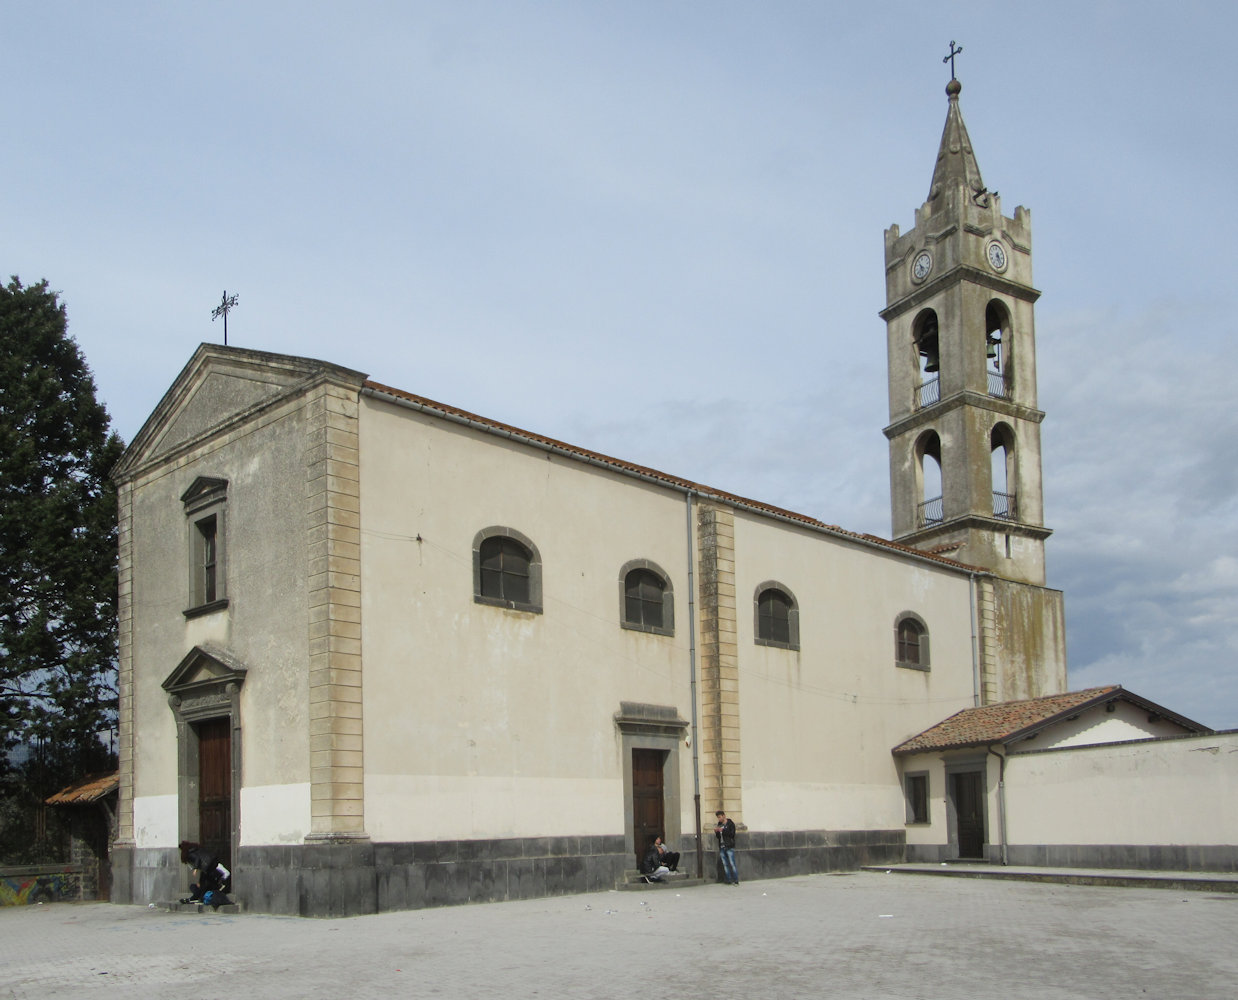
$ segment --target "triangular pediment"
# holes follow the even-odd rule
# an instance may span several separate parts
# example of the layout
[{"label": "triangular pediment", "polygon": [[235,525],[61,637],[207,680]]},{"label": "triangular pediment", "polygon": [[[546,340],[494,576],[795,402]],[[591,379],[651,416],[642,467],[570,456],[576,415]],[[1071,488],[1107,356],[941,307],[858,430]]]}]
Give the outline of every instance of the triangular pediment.
[{"label": "triangular pediment", "polygon": [[366,375],[314,359],[202,343],[129,446],[113,474],[120,480],[132,471],[216,435],[278,403],[299,394],[324,379],[356,385],[358,390]]},{"label": "triangular pediment", "polygon": [[181,496],[182,503],[187,507],[191,507],[204,500],[212,500],[225,494],[228,486],[227,480],[215,477],[199,476]]},{"label": "triangular pediment", "polygon": [[187,696],[199,693],[224,689],[230,683],[243,685],[247,670],[226,651],[207,645],[200,645],[193,648],[182,660],[162,684],[163,689],[173,695]]}]

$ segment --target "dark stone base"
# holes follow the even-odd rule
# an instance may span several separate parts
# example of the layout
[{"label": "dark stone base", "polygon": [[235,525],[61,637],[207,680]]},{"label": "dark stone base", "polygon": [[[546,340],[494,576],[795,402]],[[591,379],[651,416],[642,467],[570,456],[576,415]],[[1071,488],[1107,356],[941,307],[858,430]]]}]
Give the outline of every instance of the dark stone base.
[{"label": "dark stone base", "polygon": [[[1119,869],[1159,871],[1197,871],[1238,872],[1238,845],[1010,845],[1007,849],[1007,865],[1024,867]],[[959,859],[956,845],[907,845],[906,860],[913,863],[967,862],[1001,864],[1001,846],[989,844],[985,848],[985,857],[977,859]]]},{"label": "dark stone base", "polygon": [[[839,871],[854,871],[866,865],[895,864],[903,861],[905,850],[905,830],[826,831],[822,830],[767,832],[749,830],[738,832],[736,845],[737,865],[740,881]],[[716,849],[716,839],[708,835],[704,871],[713,873],[716,881],[722,881],[721,868]]]},{"label": "dark stone base", "polygon": [[1185,871],[1238,872],[1238,845],[1011,845],[1007,850],[1008,864],[1020,866]]},{"label": "dark stone base", "polygon": [[[631,862],[622,835],[585,837],[556,837],[398,843],[377,843],[361,840],[309,842],[295,845],[242,847],[233,867],[233,897],[248,912],[324,917],[337,917],[438,906],[523,899],[607,890],[618,886]],[[839,831],[741,832],[737,840],[740,881],[835,871],[856,870],[865,865],[895,864],[905,859],[903,830]],[[189,869],[180,864],[177,849],[116,848],[113,853],[114,896],[117,902],[141,903],[166,902],[186,895]],[[712,837],[707,837],[706,872],[716,872],[717,856]],[[685,845],[684,869],[694,865],[695,853]]]},{"label": "dark stone base", "polygon": [[108,860],[110,867],[111,887],[111,901],[118,903],[133,903],[132,884],[133,848],[115,842],[111,847]]},{"label": "dark stone base", "polygon": [[[248,912],[324,917],[337,917],[438,906],[562,895],[615,888],[629,862],[622,835],[589,837],[556,837],[469,841],[381,843],[359,840],[310,842],[296,845],[242,847],[233,867],[233,897]],[[115,851],[113,857],[117,902],[166,902],[186,895],[189,869],[180,864],[176,848]]]},{"label": "dark stone base", "polygon": [[175,848],[155,849],[113,845],[110,855],[112,886],[112,901],[119,903],[146,903],[168,900],[185,894],[188,884],[188,870],[179,862],[179,851]]}]

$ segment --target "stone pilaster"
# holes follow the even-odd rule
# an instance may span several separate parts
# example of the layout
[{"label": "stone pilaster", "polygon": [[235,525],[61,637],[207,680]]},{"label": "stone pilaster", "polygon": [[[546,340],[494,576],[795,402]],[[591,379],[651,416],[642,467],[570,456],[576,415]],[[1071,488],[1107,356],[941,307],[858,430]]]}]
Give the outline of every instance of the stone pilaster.
[{"label": "stone pilaster", "polygon": [[134,838],[133,798],[134,778],[133,555],[133,486],[129,481],[118,487],[118,599],[118,732],[119,794],[116,835],[118,844],[132,846]]},{"label": "stone pilaster", "polygon": [[308,579],[311,796],[311,840],[364,838],[360,535],[358,404],[355,389],[326,382],[307,394],[308,434],[306,468]]},{"label": "stone pilaster", "polygon": [[739,714],[737,625],[734,544],[734,515],[729,508],[701,502],[697,517],[699,556],[701,716],[703,803],[708,814],[721,807],[738,825],[742,815]]},{"label": "stone pilaster", "polygon": [[996,607],[993,582],[990,578],[978,578],[976,582],[976,597],[977,631],[981,686],[981,705],[989,705],[1004,700],[999,688],[997,669],[1000,647],[997,632]]}]

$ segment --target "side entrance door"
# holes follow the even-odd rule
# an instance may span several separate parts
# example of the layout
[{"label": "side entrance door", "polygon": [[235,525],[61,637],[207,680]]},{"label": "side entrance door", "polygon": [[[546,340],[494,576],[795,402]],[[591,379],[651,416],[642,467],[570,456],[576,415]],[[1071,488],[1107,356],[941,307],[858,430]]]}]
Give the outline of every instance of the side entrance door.
[{"label": "side entrance door", "polygon": [[969,771],[952,774],[952,794],[957,821],[958,841],[958,853],[960,858],[984,858],[985,829],[982,772]]},{"label": "side entrance door", "polygon": [[231,784],[231,722],[227,717],[197,723],[199,770],[199,842],[218,857],[226,867],[231,868],[232,791]]},{"label": "side entrance door", "polygon": [[664,801],[663,770],[665,751],[634,748],[632,753],[633,820],[634,828],[634,848],[638,868],[654,838],[663,834],[664,822]]}]

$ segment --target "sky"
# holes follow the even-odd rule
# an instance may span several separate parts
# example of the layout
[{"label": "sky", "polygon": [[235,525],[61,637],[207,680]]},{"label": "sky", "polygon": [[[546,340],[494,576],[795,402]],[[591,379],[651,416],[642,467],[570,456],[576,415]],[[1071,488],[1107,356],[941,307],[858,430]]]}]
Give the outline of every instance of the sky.
[{"label": "sky", "polygon": [[223,342],[222,323],[210,317],[225,292],[239,296],[227,326],[231,345],[321,358],[362,371],[375,380],[562,440],[863,532],[890,536],[883,231],[893,223],[908,231],[927,192],[947,107],[945,53],[955,39],[962,110],[983,177],[1010,216],[1020,203],[1032,211],[1037,350],[1049,584],[1065,591],[1071,689],[1113,682],[1213,728],[1238,727],[1238,428],[1231,387],[1238,312],[1234,243],[1238,170],[1238,6],[1230,3],[1062,2],[872,4],[509,0],[159,3],[1,0],[0,79],[7,139],[0,147],[0,267],[28,283],[45,278],[58,292],[120,436],[130,441],[200,342]]}]

